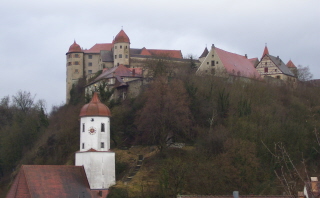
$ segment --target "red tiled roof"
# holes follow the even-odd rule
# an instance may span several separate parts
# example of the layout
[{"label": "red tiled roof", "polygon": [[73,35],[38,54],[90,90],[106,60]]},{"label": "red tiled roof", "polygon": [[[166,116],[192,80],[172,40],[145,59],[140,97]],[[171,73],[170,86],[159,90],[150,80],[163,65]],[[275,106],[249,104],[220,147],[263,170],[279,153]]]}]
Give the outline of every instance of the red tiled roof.
[{"label": "red tiled roof", "polygon": [[87,50],[82,50],[86,53],[101,53],[99,52],[103,50],[107,51],[111,51],[113,47],[113,44],[111,43],[102,43],[98,44],[95,44],[94,46]]},{"label": "red tiled roof", "polygon": [[116,36],[114,40],[114,43],[118,43],[122,42],[121,43],[123,42],[130,43],[130,40],[126,33],[122,30],[116,35]]},{"label": "red tiled roof", "polygon": [[132,72],[135,71],[135,74],[138,75],[142,75],[142,73],[143,69],[139,67],[140,68],[127,68],[131,71],[132,75],[134,74]]},{"label": "red tiled roof", "polygon": [[235,75],[250,78],[258,78],[262,77],[260,75],[254,67],[253,62],[252,64],[251,59],[248,59],[244,56],[229,52],[223,50],[216,47],[215,48],[217,53],[219,57],[227,71],[230,75]]},{"label": "red tiled roof", "polygon": [[98,97],[97,92],[95,92],[90,102],[82,107],[81,111],[80,112],[80,117],[89,116],[106,116],[110,117],[111,115],[110,109],[107,106],[100,102],[100,101]]},{"label": "red tiled roof", "polygon": [[[128,68],[122,64],[121,64],[117,67],[115,67],[108,70],[106,70],[96,78],[93,82],[93,83],[105,78],[111,78],[117,76],[122,77],[143,77],[141,76],[142,72],[142,69],[140,68]],[[133,69],[135,69],[135,75],[133,76]]]},{"label": "red tiled roof", "polygon": [[267,46],[265,46],[262,56],[262,57],[267,54],[269,55],[269,52]]},{"label": "red tiled roof", "polygon": [[82,50],[80,46],[80,45],[77,44],[75,40],[74,43],[69,47],[69,51],[66,53],[77,52],[82,52]]},{"label": "red tiled roof", "polygon": [[7,195],[7,198],[19,198],[44,197],[48,198],[63,197],[99,197],[91,192],[87,178],[83,166],[52,165],[23,165],[15,179],[13,184],[10,189]]},{"label": "red tiled roof", "polygon": [[180,59],[184,58],[182,56],[181,50],[166,50],[152,49],[148,49],[148,50],[151,54],[152,55],[156,56],[160,56],[172,58],[176,58]]},{"label": "red tiled roof", "polygon": [[286,65],[288,68],[296,68],[296,67],[292,61],[290,59]]},{"label": "red tiled roof", "polygon": [[144,47],[143,47],[141,52],[140,55],[151,55],[151,53]]}]

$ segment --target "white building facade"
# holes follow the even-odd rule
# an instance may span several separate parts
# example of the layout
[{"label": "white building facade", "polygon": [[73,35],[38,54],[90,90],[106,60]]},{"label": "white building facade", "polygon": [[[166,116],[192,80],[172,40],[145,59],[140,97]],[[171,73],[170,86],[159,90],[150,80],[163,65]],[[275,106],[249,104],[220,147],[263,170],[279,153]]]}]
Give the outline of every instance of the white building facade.
[{"label": "white building facade", "polygon": [[109,108],[100,102],[97,93],[94,93],[91,101],[87,104],[82,107],[80,114],[81,119],[80,122],[80,150],[76,152],[75,161],[75,166],[84,166],[85,171],[88,179],[89,184],[91,189],[107,189],[116,183],[115,174],[115,153],[110,151],[110,118],[111,114]]}]

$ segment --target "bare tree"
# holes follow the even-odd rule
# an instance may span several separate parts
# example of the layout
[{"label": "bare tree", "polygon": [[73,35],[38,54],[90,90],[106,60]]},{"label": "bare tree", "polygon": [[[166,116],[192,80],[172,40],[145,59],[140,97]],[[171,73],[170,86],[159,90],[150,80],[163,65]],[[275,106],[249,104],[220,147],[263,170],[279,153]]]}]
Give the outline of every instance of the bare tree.
[{"label": "bare tree", "polygon": [[30,92],[22,91],[20,90],[17,94],[13,96],[13,105],[20,109],[21,110],[26,113],[29,109],[33,107],[34,103],[35,94],[33,97]]},{"label": "bare tree", "polygon": [[312,79],[313,78],[313,74],[310,71],[309,66],[306,66],[298,65],[297,70],[297,76],[300,81],[308,81]]}]

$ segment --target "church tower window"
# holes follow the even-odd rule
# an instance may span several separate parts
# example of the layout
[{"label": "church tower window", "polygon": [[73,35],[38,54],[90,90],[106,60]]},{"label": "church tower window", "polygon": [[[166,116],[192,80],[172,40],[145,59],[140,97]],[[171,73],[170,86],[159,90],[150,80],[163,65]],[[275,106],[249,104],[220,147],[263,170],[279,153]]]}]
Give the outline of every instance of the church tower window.
[{"label": "church tower window", "polygon": [[82,127],[82,132],[85,132],[85,124],[83,122]]},{"label": "church tower window", "polygon": [[101,132],[105,132],[105,124],[103,123],[101,123]]}]

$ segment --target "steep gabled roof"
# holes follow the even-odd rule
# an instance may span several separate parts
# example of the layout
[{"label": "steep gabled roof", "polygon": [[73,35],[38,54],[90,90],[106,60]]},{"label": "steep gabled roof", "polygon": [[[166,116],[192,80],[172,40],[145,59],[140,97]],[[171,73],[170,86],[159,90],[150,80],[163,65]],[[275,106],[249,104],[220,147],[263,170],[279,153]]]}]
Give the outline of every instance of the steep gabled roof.
[{"label": "steep gabled roof", "polygon": [[20,170],[14,181],[14,182],[7,195],[7,198],[22,198],[45,197],[49,198],[62,197],[97,197],[92,195],[86,175],[83,167],[81,166],[52,165],[23,165]]},{"label": "steep gabled roof", "polygon": [[140,55],[150,55],[151,57],[151,53],[144,47],[143,47],[140,53]]},{"label": "steep gabled roof", "polygon": [[288,68],[296,68],[295,64],[294,64],[290,59],[286,65]]},{"label": "steep gabled roof", "polygon": [[94,45],[94,46],[87,50],[82,50],[86,53],[101,53],[99,52],[103,50],[110,51],[111,51],[113,47],[113,44],[111,43],[100,43],[98,44],[98,43]]},{"label": "steep gabled roof", "polygon": [[203,52],[201,56],[198,58],[202,58],[207,56],[209,52],[207,48],[208,47],[206,47]]},{"label": "steep gabled roof", "polygon": [[284,63],[279,57],[277,57],[270,55],[265,55],[268,56],[273,63],[279,68],[282,73],[287,75],[294,76],[294,75],[291,71]]},{"label": "steep gabled roof", "polygon": [[250,78],[258,78],[262,77],[260,75],[254,67],[254,66],[250,59],[247,59],[247,57],[233,53],[225,51],[216,47],[215,46],[216,53],[217,53],[225,68],[230,75],[235,75]]}]

